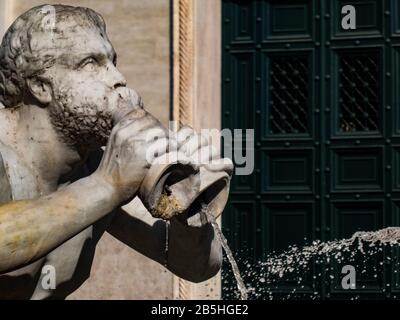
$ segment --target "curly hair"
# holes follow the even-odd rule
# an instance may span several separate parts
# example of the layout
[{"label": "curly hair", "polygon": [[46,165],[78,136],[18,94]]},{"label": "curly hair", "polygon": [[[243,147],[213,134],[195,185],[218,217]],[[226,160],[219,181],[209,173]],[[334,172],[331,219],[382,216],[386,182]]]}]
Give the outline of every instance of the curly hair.
[{"label": "curly hair", "polygon": [[57,21],[70,18],[71,16],[80,18],[80,23],[93,26],[99,29],[102,35],[106,36],[106,28],[104,20],[101,15],[88,8],[62,5],[43,5],[33,8],[18,17],[5,34],[0,47],[0,102],[7,108],[16,106],[23,102],[26,96],[26,78],[33,77],[41,74],[48,68],[54,65],[56,60],[55,56],[51,54],[42,54],[34,49],[37,42],[37,35],[50,31],[43,26],[43,21],[49,13],[47,9],[51,7],[55,14],[55,19],[54,32],[59,32],[57,25]]}]

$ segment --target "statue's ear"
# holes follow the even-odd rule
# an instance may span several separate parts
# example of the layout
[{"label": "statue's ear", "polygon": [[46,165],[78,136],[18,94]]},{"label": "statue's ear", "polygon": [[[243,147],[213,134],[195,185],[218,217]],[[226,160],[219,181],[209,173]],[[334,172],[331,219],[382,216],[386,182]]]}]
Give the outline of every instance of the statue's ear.
[{"label": "statue's ear", "polygon": [[52,88],[49,82],[45,81],[45,80],[38,77],[27,78],[27,85],[31,93],[38,101],[44,105],[45,105],[49,104],[52,100]]}]

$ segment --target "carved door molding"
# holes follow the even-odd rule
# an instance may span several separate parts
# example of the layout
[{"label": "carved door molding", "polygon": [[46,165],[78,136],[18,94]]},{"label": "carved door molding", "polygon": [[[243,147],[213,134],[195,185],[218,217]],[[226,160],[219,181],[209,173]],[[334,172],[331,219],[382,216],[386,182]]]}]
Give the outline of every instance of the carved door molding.
[{"label": "carved door molding", "polygon": [[193,31],[193,19],[194,15],[193,8],[193,0],[173,0],[173,80],[173,96],[174,106],[173,119],[179,122],[180,125],[192,125],[192,107],[193,85],[193,62],[194,54]]},{"label": "carved door molding", "polygon": [[[202,128],[220,128],[221,99],[220,86],[220,72],[221,58],[220,51],[221,41],[220,36],[221,2],[214,0],[171,0],[172,10],[172,51],[173,61],[172,73],[173,77],[172,90],[173,97],[171,118],[178,122],[179,126],[189,125],[198,130]],[[219,299],[221,296],[220,273],[217,276],[201,284],[195,284],[174,276],[174,299]]]}]

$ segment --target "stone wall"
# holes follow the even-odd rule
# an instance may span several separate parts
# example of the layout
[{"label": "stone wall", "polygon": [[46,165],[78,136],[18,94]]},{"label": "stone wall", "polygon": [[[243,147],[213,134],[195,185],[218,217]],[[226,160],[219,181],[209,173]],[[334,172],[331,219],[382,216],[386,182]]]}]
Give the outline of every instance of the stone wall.
[{"label": "stone wall", "polygon": [[[60,3],[69,5],[89,7],[102,14],[107,24],[107,33],[118,54],[118,67],[128,80],[128,85],[138,91],[142,96],[148,110],[160,119],[164,124],[168,124],[169,116],[169,6],[169,0],[119,0],[115,1],[103,0],[48,0],[44,1],[32,0],[0,0],[3,6],[6,2],[10,16],[0,18],[8,23],[25,11],[32,7],[46,3],[50,5]],[[72,299],[171,299],[173,295],[173,275],[161,266],[120,243],[107,233],[99,243],[95,258],[91,277],[79,290],[68,298]]]}]

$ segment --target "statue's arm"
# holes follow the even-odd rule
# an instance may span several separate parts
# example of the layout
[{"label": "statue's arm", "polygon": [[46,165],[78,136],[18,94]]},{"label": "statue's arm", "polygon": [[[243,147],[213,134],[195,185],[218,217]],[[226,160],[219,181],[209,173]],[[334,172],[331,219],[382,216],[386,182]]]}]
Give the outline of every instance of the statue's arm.
[{"label": "statue's arm", "polygon": [[168,145],[165,138],[159,138],[160,131],[164,130],[158,120],[141,108],[135,107],[120,121],[114,126],[101,161],[97,169],[93,174],[74,183],[48,196],[33,200],[13,202],[7,202],[0,206],[0,273],[4,273],[42,257],[58,246],[112,211],[123,203],[128,203],[136,194],[149,166],[145,150],[157,150],[161,156],[166,152]]},{"label": "statue's arm", "polygon": [[19,201],[13,201],[0,205],[0,273],[4,273],[20,267],[44,256],[61,244],[101,218],[110,212],[119,204],[115,200],[114,194],[108,185],[93,175],[76,182],[50,195],[35,200]]},{"label": "statue's arm", "polygon": [[[180,277],[193,282],[199,282],[204,281],[212,277],[220,270],[222,263],[222,255],[221,246],[214,236],[214,231],[211,225],[207,223],[201,226],[188,226],[174,217],[168,225],[164,220],[153,218],[147,210],[135,199],[132,203],[118,210],[111,225],[108,230],[112,235],[130,247],[165,266],[172,272]],[[168,252],[166,249],[168,243]]]},{"label": "statue's arm", "polygon": [[222,251],[221,244],[215,235],[214,230],[211,224],[207,222],[199,226],[189,225],[185,224],[177,218],[173,218],[170,223],[169,251],[168,258],[170,270],[181,277],[193,282],[199,282],[204,281],[217,274],[222,265]]}]

